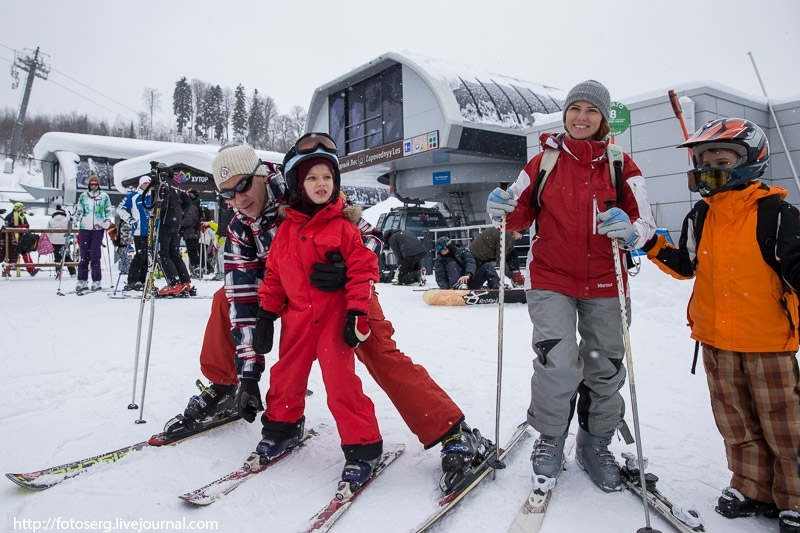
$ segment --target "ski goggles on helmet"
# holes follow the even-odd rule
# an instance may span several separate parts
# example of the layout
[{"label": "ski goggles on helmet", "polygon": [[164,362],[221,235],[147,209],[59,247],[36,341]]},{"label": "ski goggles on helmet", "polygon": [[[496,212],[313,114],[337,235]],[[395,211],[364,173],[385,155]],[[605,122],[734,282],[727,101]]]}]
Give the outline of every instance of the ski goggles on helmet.
[{"label": "ski goggles on helmet", "polygon": [[443,250],[447,249],[449,244],[450,244],[450,240],[446,242],[437,242],[435,246],[437,252],[441,253]]},{"label": "ski goggles on helmet", "polygon": [[234,199],[237,193],[245,193],[251,188],[253,179],[260,166],[263,163],[259,160],[252,173],[243,178],[231,189],[220,189],[219,195],[224,199],[230,201]]},{"label": "ski goggles on helmet", "polygon": [[334,154],[338,154],[338,149],[335,142],[328,134],[313,132],[300,137],[296,142],[294,147],[297,155],[313,153],[321,149],[324,151]]},{"label": "ski goggles on helmet", "polygon": [[744,177],[739,174],[735,169],[713,168],[704,168],[691,170],[687,172],[688,180],[688,187],[691,192],[713,192],[725,188],[730,185],[743,181]]}]

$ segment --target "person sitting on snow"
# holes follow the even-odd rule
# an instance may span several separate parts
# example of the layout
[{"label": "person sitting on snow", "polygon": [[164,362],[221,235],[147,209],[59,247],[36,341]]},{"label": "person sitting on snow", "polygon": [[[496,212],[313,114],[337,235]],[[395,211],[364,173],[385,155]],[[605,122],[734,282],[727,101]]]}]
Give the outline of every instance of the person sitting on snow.
[{"label": "person sitting on snow", "polygon": [[437,255],[434,266],[435,278],[440,289],[479,289],[486,283],[489,289],[499,289],[499,278],[493,263],[487,262],[478,267],[472,253],[468,250],[457,245],[448,237],[439,237],[436,242]]}]

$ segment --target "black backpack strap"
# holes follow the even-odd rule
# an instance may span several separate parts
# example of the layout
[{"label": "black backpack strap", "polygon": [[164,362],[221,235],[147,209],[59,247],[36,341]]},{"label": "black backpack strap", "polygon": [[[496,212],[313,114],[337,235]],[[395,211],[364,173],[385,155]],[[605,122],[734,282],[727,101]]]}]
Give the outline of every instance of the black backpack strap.
[{"label": "black backpack strap", "polygon": [[791,331],[795,331],[796,326],[793,322],[785,294],[791,290],[783,278],[780,265],[776,256],[777,236],[781,206],[784,202],[779,195],[770,195],[759,200],[756,231],[756,236],[762,257],[767,264],[775,271],[779,278],[783,288],[783,294],[780,301],[781,306],[788,318]]},{"label": "black backpack strap", "polygon": [[620,204],[622,200],[623,180],[623,164],[622,160],[614,160],[613,165],[615,177],[615,182],[617,203]]},{"label": "black backpack strap", "polygon": [[778,221],[778,217],[782,200],[779,195],[770,195],[759,200],[756,232],[756,236],[762,256],[767,264],[781,277],[780,269],[780,265],[775,255],[775,250],[777,241]]}]

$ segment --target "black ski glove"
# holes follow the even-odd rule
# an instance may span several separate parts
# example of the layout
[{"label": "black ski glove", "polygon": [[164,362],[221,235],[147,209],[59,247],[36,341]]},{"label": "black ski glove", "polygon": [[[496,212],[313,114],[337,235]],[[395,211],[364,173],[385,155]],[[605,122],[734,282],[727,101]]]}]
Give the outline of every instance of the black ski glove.
[{"label": "black ski glove", "polygon": [[313,271],[310,275],[310,280],[312,285],[322,291],[327,292],[332,292],[340,289],[344,287],[346,280],[346,268],[342,256],[337,252],[327,252],[325,257],[333,263],[317,263],[312,266]]},{"label": "black ski glove", "polygon": [[253,335],[252,347],[255,352],[259,354],[265,354],[270,352],[273,346],[274,328],[274,321],[278,318],[276,314],[265,310],[260,307],[257,315],[257,319]]},{"label": "black ski glove", "polygon": [[361,343],[367,340],[371,333],[368,322],[368,318],[366,314],[362,312],[353,310],[349,310],[346,317],[346,321],[343,333],[344,340],[350,347],[354,348],[358,347]]},{"label": "black ski glove", "polygon": [[257,380],[249,378],[241,378],[236,393],[236,402],[238,413],[241,417],[249,423],[253,423],[258,412],[264,409],[261,396],[259,385]]}]

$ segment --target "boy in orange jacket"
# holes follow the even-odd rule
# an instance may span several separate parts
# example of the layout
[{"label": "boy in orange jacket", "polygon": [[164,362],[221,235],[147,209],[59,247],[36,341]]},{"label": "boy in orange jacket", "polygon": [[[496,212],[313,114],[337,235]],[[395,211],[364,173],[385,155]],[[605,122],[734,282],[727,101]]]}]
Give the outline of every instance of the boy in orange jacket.
[{"label": "boy in orange jacket", "polygon": [[[685,218],[678,248],[667,243],[664,236],[656,235],[641,248],[660,269],[678,279],[696,278],[687,312],[692,338],[701,344],[715,421],[724,440],[728,465],[733,474],[729,486],[724,489],[715,510],[727,518],[757,515],[778,516],[780,533],[800,533],[800,477],[797,470],[797,451],[800,444],[800,405],[798,363],[798,297],[794,289],[800,288],[800,220],[797,210],[784,200],[788,193],[782,188],[765,186],[758,179],[768,167],[769,147],[765,134],[757,125],[745,119],[731,118],[712,121],[679,146],[691,149],[695,168],[688,172],[689,189],[703,196]],[[758,241],[759,206],[765,198],[778,195],[777,230],[771,237],[771,253],[778,259],[780,275],[769,265]]]}]

